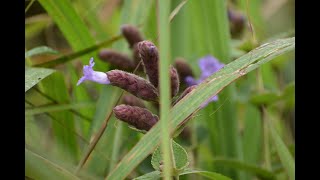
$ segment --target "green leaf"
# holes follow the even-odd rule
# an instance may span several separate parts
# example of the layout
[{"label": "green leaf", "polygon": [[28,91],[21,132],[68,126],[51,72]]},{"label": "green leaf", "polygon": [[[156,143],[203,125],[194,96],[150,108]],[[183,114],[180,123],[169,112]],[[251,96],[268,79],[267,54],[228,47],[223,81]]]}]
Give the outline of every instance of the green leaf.
[{"label": "green leaf", "polygon": [[[222,90],[232,82],[273,59],[278,56],[294,49],[295,45],[295,38],[281,39],[270,43],[264,44],[243,56],[224,66],[220,71],[209,77],[195,89],[178,102],[171,110],[172,118],[169,123],[170,133],[177,129],[180,123],[191,114],[197,110],[200,105],[208,99]],[[160,141],[160,125],[158,122],[148,133],[143,136],[140,140],[123,158],[115,168],[108,176],[107,179],[123,179],[147,156],[156,148]]]},{"label": "green leaf", "polygon": [[31,88],[41,81],[41,80],[45,78],[54,72],[56,70],[51,69],[39,68],[32,68],[26,67],[25,70],[25,92],[26,92]]},{"label": "green leaf", "polygon": [[231,178],[230,178],[218,173],[212,172],[207,171],[199,170],[186,169],[184,172],[180,173],[180,176],[190,174],[198,174],[202,176],[206,177],[210,179],[217,180],[231,180]]},{"label": "green leaf", "polygon": [[267,170],[257,166],[253,164],[246,163],[241,161],[229,159],[215,159],[214,162],[214,164],[221,166],[231,167],[232,168],[246,171],[251,173],[257,176],[258,177],[266,179],[275,179],[273,172]]},{"label": "green leaf", "polygon": [[76,176],[64,168],[37,154],[27,149],[25,149],[25,175],[33,179],[41,179],[56,180],[54,179],[68,180],[81,179]]},{"label": "green leaf", "polygon": [[[172,141],[172,146],[174,158],[176,166],[176,169],[179,170],[184,169],[189,163],[188,159],[188,155],[185,149],[180,145],[174,141]],[[151,162],[152,166],[155,170],[161,171],[160,164],[161,166],[161,162],[163,162],[163,159],[160,146],[154,152],[152,156]]]},{"label": "green leaf", "polygon": [[268,119],[268,123],[270,131],[271,137],[274,142],[275,147],[282,163],[289,176],[291,180],[294,180],[295,178],[295,163],[293,158],[290,152],[281,138],[277,132],[271,121],[271,119]]},{"label": "green leaf", "polygon": [[179,4],[171,13],[169,17],[169,21],[171,22],[181,9],[185,4],[187,1],[188,0],[185,0],[180,3]]},{"label": "green leaf", "polygon": [[133,179],[134,180],[156,180],[161,178],[161,172],[159,171],[155,171],[148,173]]},{"label": "green leaf", "polygon": [[49,47],[45,46],[38,46],[40,47],[36,47],[26,52],[25,53],[25,58],[26,58],[37,55],[44,54],[59,54],[59,52]]},{"label": "green leaf", "polygon": [[295,84],[294,82],[289,84],[285,87],[285,88],[280,98],[285,101],[287,109],[288,108],[293,108],[295,103]]}]

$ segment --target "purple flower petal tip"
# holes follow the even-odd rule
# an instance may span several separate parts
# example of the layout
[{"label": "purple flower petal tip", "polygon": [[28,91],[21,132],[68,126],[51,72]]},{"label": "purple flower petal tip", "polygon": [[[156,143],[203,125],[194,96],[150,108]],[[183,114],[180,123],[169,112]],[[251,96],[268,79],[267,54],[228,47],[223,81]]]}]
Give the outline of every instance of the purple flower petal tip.
[{"label": "purple flower petal tip", "polygon": [[110,84],[110,82],[106,73],[102,72],[96,71],[93,70],[93,66],[95,65],[94,60],[93,58],[90,58],[89,65],[85,65],[83,68],[83,75],[79,80],[77,83],[77,86],[81,84],[83,82],[87,80],[96,82],[102,84]]},{"label": "purple flower petal tip", "polygon": [[189,86],[197,85],[198,84],[196,80],[192,77],[191,76],[187,76],[185,79],[186,84]]}]

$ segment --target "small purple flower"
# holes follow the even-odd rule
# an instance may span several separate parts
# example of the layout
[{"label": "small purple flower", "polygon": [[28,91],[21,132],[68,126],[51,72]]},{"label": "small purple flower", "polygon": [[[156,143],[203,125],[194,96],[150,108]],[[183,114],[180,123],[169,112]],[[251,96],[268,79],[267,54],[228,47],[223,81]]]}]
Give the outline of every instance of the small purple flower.
[{"label": "small purple flower", "polygon": [[91,59],[90,57],[89,65],[85,65],[83,68],[83,74],[84,74],[79,80],[77,84],[78,85],[79,85],[83,82],[87,80],[93,81],[102,84],[110,84],[110,82],[106,73],[97,71],[92,70],[95,63],[94,62],[93,56]]},{"label": "small purple flower", "polygon": [[[192,77],[193,76],[188,76],[184,79],[186,83],[188,86],[197,85],[199,84],[207,78],[218,71],[225,66],[224,65],[224,64],[219,62],[217,59],[212,56],[209,55],[199,59],[198,64],[201,70],[201,74],[199,79],[197,80]],[[216,101],[218,100],[218,96],[216,95],[207,100],[206,102],[201,105],[201,108],[203,108],[208,105],[209,102]]]}]

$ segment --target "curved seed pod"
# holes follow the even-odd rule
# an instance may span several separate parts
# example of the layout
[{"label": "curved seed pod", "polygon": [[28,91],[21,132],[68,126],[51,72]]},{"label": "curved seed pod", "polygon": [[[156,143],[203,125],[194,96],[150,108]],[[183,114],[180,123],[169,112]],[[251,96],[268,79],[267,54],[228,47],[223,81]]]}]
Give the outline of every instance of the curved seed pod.
[{"label": "curved seed pod", "polygon": [[105,50],[101,50],[98,55],[101,60],[109,63],[120,69],[127,70],[133,70],[135,67],[135,63],[126,55],[116,51],[112,50],[108,50],[104,49]]},{"label": "curved seed pod", "polygon": [[126,24],[121,26],[121,32],[129,44],[129,47],[132,48],[133,48],[134,44],[139,43],[137,42],[143,41],[143,38],[141,34],[140,33],[140,32],[137,27],[136,27],[132,25]]},{"label": "curved seed pod", "polygon": [[153,125],[157,123],[159,119],[157,115],[152,114],[149,110],[135,106],[123,105],[117,105],[113,110],[115,117],[122,121],[123,121],[136,128],[141,130],[145,130],[147,131],[153,127]]},{"label": "curved seed pod", "polygon": [[172,105],[173,105],[173,106],[177,103],[189,93],[196,88],[197,85],[192,85],[194,86],[191,86],[184,90],[181,94],[175,101]]},{"label": "curved seed pod", "polygon": [[180,84],[179,77],[177,71],[174,67],[170,65],[170,70],[168,71],[170,71],[171,87],[171,96],[173,97],[178,94]]},{"label": "curved seed pod", "polygon": [[129,95],[124,95],[122,99],[122,103],[128,105],[133,106],[137,106],[143,108],[145,108],[144,103],[138,98],[134,96],[127,94]]},{"label": "curved seed pod", "polygon": [[192,70],[188,63],[184,60],[186,59],[180,58],[176,58],[175,62],[175,66],[179,75],[180,80],[183,81],[184,81],[187,76],[195,77],[194,76],[193,72]]},{"label": "curved seed pod", "polygon": [[148,79],[157,89],[158,85],[159,78],[158,75],[158,66],[159,56],[157,47],[151,42],[149,41],[143,41],[138,43],[138,48],[140,56],[143,61],[145,68],[146,73],[148,77]]},{"label": "curved seed pod", "polygon": [[125,90],[135,96],[145,100],[150,101],[158,102],[158,91],[151,83],[144,79],[138,76],[124,71],[118,70],[112,70],[105,73],[107,74],[107,75],[111,85],[113,85],[121,88]]}]

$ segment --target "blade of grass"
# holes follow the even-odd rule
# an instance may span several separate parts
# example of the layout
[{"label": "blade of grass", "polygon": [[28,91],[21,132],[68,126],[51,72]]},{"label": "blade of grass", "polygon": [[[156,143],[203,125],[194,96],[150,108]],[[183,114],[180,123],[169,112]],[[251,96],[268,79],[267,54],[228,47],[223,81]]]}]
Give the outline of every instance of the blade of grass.
[{"label": "blade of grass", "polygon": [[26,52],[25,53],[25,58],[27,58],[35,55],[46,54],[59,54],[59,52],[49,47],[45,46],[38,46],[40,47],[36,47]]},{"label": "blade of grass", "polygon": [[[235,80],[264,64],[276,57],[282,54],[293,50],[295,46],[295,38],[288,38],[275,41],[274,42],[265,44],[257,48],[227,65],[218,72],[211,76],[204,82],[200,84],[197,88],[182,99],[171,109],[172,118],[169,124],[170,132],[173,132],[182,121],[199,108],[201,104],[208,99],[219,92],[225,87]],[[107,179],[123,179],[146,157],[156,148],[160,141],[161,129],[160,123],[157,123],[152,129],[145,134],[142,138],[123,158],[120,162],[106,178]]]},{"label": "blade of grass", "polygon": [[27,92],[27,91],[38,83],[45,78],[54,72],[56,70],[51,69],[39,68],[32,68],[26,67],[25,70],[25,92]]},{"label": "blade of grass", "polygon": [[55,163],[54,163],[35,153],[31,151],[26,148],[25,151],[25,168],[26,176],[30,177],[34,179],[59,179],[63,180],[80,179],[70,172],[64,168]]},{"label": "blade of grass", "polygon": [[161,135],[162,133],[161,142],[161,147],[163,154],[163,163],[165,164],[164,169],[164,179],[171,180],[172,168],[174,167],[173,158],[172,159],[173,153],[171,149],[171,144],[169,131],[169,122],[171,121],[170,108],[170,86],[169,71],[169,67],[171,59],[170,54],[170,48],[169,44],[170,40],[170,24],[168,19],[170,12],[170,1],[166,0],[158,1],[157,2],[158,13],[157,14],[158,27],[159,39],[159,47],[160,51],[159,55],[159,59],[162,59],[159,64],[160,88],[160,113]]},{"label": "blade of grass", "polygon": [[276,148],[278,154],[283,165],[289,176],[291,180],[294,180],[295,178],[295,163],[293,158],[285,144],[281,139],[281,138],[277,132],[271,121],[270,117],[268,114],[268,112],[266,112],[267,117],[266,119],[268,123],[269,129],[270,134]]},{"label": "blade of grass", "polygon": [[47,105],[39,107],[25,109],[25,115],[34,115],[43,113],[47,112],[51,112],[62,111],[72,109],[77,109],[95,107],[95,103],[91,102],[84,102],[80,103],[70,104],[65,104]]},{"label": "blade of grass", "polygon": [[[60,122],[65,125],[66,129],[62,129],[60,125],[55,121],[52,122],[52,126],[56,141],[61,151],[62,155],[66,156],[66,160],[71,158],[71,162],[75,163],[78,158],[79,154],[79,148],[75,136],[73,136],[72,132],[75,128],[74,123],[74,119],[73,114],[69,111],[65,111],[61,112],[56,112],[48,113]],[[58,103],[70,103],[70,98],[64,81],[64,77],[60,72],[56,72],[41,82],[39,87],[41,90],[43,92],[54,99]]]}]

